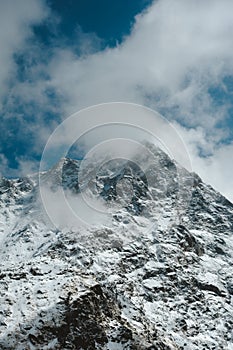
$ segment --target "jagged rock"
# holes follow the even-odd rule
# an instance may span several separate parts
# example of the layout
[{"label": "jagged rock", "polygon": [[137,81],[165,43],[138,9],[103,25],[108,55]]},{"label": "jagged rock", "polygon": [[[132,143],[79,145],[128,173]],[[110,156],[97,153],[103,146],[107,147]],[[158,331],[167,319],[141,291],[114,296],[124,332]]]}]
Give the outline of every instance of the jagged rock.
[{"label": "jagged rock", "polygon": [[[54,228],[43,211],[40,201],[37,175],[33,175],[23,179],[0,179],[0,266],[0,348],[15,350],[77,349],[88,350],[144,350],[149,349],[162,350],[231,350],[233,342],[232,323],[233,305],[232,260],[233,238],[233,204],[207,185],[195,174],[191,174],[180,167],[162,151],[148,143],[154,159],[148,159],[141,153],[134,162],[119,162],[106,165],[95,177],[93,161],[87,168],[83,181],[79,180],[80,161],[63,159],[50,170],[41,174],[41,182],[54,192],[61,188],[77,197],[85,188],[106,203],[106,211],[114,207],[107,222],[100,222],[87,228],[69,226],[62,228]],[[143,164],[143,172],[136,164]]]}]

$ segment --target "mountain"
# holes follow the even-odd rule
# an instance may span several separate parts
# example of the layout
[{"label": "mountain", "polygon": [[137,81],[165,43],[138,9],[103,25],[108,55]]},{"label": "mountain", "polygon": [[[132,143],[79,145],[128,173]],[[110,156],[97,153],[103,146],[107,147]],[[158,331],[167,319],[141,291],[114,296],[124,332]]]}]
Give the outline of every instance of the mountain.
[{"label": "mountain", "polygon": [[[233,279],[232,275],[233,251],[233,204],[200,179],[196,174],[190,173],[179,165],[160,149],[149,143],[151,158],[137,153],[131,161],[120,159],[104,162],[96,171],[95,164],[91,159],[82,169],[82,162],[70,159],[63,159],[48,171],[40,174],[40,180],[36,174],[20,179],[0,179],[0,348],[22,350],[31,349],[97,349],[110,350],[143,349],[228,350],[233,349]],[[41,188],[46,190],[46,199],[41,198]],[[83,202],[90,210],[82,212]],[[60,196],[61,191],[65,193],[64,198]],[[75,214],[73,218],[67,208]]]}]

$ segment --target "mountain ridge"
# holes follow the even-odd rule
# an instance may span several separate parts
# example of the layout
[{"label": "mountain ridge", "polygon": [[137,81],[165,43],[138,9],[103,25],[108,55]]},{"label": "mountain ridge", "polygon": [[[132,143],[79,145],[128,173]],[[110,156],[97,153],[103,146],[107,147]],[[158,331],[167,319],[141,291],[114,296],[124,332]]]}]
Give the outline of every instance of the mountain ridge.
[{"label": "mountain ridge", "polygon": [[[101,175],[92,184],[84,181],[82,189],[88,188],[88,194],[100,196],[106,202],[111,221],[85,227],[54,227],[47,217],[39,198],[39,184],[34,175],[28,178],[11,180],[2,179],[0,183],[1,256],[0,265],[1,298],[0,321],[0,344],[2,349],[101,349],[105,350],[128,349],[214,349],[231,350],[233,343],[233,300],[233,282],[231,269],[233,241],[233,204],[200,179],[196,174],[192,174],[181,168],[165,154],[154,147],[155,159],[143,159],[143,155],[139,155],[138,164],[143,164],[143,172],[131,164],[131,170],[117,176]],[[57,168],[42,174],[42,180],[47,181],[55,193],[60,187],[76,196],[80,195],[78,172],[80,163],[64,158]],[[114,188],[124,179],[121,190]],[[182,177],[182,189],[178,182]],[[145,184],[144,173],[147,180]]]}]

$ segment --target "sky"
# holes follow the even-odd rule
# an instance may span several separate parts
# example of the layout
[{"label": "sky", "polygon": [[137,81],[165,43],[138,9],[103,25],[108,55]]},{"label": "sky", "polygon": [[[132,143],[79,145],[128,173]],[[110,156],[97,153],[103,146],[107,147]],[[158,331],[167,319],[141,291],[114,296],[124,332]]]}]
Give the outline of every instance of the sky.
[{"label": "sky", "polygon": [[41,156],[47,140],[56,127],[70,115],[86,107],[101,103],[118,101],[136,103],[156,110],[169,120],[183,138],[191,158],[193,170],[199,174],[204,180],[233,201],[233,14],[233,2],[229,0],[120,0],[116,1],[104,0],[76,0],[0,0],[0,175],[10,177],[18,177],[38,170]]}]

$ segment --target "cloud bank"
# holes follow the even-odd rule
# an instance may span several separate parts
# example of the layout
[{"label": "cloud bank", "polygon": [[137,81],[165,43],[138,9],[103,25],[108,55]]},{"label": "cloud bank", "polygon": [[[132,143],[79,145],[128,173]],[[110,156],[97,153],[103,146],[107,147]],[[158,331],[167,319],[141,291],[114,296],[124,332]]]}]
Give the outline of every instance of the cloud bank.
[{"label": "cloud bank", "polygon": [[209,1],[164,0],[155,2],[145,13],[137,16],[136,21],[131,33],[120,46],[83,57],[76,57],[72,51],[68,49],[57,50],[49,68],[52,83],[66,97],[67,103],[64,107],[67,115],[82,107],[97,103],[113,101],[129,101],[144,104],[157,110],[170,120],[178,122],[193,161],[193,167],[206,181],[214,186],[233,201],[232,189],[233,181],[229,175],[233,169],[231,158],[232,144],[226,145],[222,142],[228,135],[228,129],[218,128],[219,124],[229,117],[229,105],[217,103],[210,92],[211,88],[224,86],[225,90],[229,89],[224,83],[224,78],[233,75],[233,52],[232,48],[233,28],[233,4],[230,0],[216,1]]}]

